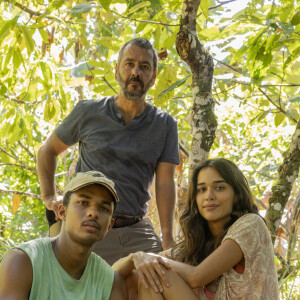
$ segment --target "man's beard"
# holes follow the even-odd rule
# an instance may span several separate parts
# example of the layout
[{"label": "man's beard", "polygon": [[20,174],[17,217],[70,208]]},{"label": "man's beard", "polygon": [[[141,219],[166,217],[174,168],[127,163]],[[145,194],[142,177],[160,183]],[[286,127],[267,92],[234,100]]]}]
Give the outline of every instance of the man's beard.
[{"label": "man's beard", "polygon": [[[117,82],[118,82],[122,92],[127,99],[132,101],[136,102],[140,99],[144,97],[152,85],[153,83],[154,77],[152,77],[146,85],[145,87],[144,84],[140,78],[138,77],[132,77],[125,81],[122,78],[118,70],[117,72]],[[136,89],[128,90],[127,87],[131,81],[139,82],[141,85],[141,89]]]}]

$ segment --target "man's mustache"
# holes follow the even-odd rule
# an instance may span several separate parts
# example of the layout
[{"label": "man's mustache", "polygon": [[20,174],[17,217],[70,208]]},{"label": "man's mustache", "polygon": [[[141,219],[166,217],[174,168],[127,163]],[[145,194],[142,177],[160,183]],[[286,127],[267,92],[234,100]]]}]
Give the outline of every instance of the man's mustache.
[{"label": "man's mustache", "polygon": [[128,86],[128,84],[132,81],[133,81],[137,82],[141,84],[142,88],[144,88],[144,85],[142,80],[138,77],[132,77],[126,81],[126,86]]},{"label": "man's mustache", "polygon": [[101,228],[101,226],[96,219],[91,219],[89,220],[84,221],[80,224],[83,226],[92,226],[100,230]]}]

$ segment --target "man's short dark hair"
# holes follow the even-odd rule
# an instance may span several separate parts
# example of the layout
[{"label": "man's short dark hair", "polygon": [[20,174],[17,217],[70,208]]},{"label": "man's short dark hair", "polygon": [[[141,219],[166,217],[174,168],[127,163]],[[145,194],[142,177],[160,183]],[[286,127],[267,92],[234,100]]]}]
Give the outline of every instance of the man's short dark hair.
[{"label": "man's short dark hair", "polygon": [[135,38],[125,43],[121,48],[118,55],[118,63],[119,65],[121,60],[125,47],[126,49],[126,46],[133,44],[145,49],[150,50],[152,51],[153,57],[153,63],[154,73],[157,69],[158,65],[158,61],[157,54],[154,48],[150,42],[150,41],[144,38]]}]

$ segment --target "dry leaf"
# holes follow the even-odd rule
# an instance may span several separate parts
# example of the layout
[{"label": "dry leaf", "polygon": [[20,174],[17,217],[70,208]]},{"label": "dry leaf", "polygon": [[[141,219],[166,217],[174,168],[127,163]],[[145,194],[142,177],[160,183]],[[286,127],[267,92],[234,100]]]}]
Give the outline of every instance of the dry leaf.
[{"label": "dry leaf", "polygon": [[13,213],[17,213],[16,212],[18,209],[20,205],[21,199],[20,195],[16,194],[13,196],[12,202],[13,200],[13,209],[12,207]]}]

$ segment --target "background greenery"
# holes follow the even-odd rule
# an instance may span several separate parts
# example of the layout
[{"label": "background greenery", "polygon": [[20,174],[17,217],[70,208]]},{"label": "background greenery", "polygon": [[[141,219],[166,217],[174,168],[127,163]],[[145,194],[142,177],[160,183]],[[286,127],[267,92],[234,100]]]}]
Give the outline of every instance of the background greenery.
[{"label": "background greenery", "polygon": [[[0,221],[0,254],[16,243],[46,235],[47,228],[36,169],[36,153],[42,143],[79,100],[117,94],[118,86],[114,79],[114,67],[118,50],[124,42],[138,36],[151,39],[160,57],[158,77],[154,88],[149,91],[148,101],[173,115],[178,121],[183,163],[177,170],[178,202],[183,201],[188,181],[188,155],[191,143],[192,83],[190,68],[178,56],[175,45],[176,36],[179,30],[182,2],[177,0],[161,0],[139,1],[135,0],[67,1],[21,1],[8,0],[0,2]],[[300,0],[265,1],[261,0],[243,1],[222,1],[202,0],[196,17],[198,38],[213,57],[215,66],[213,88],[218,126],[216,138],[210,153],[210,157],[222,156],[232,160],[246,173],[263,215],[267,209],[272,187],[278,175],[277,169],[283,160],[283,154],[289,147],[299,118],[300,88]],[[300,293],[299,266],[300,245],[299,240],[299,177],[294,183],[290,198],[285,209],[275,245],[282,295],[283,299],[296,299]],[[56,180],[59,192],[73,173],[77,156],[77,149],[73,146],[59,158]],[[150,203],[149,215],[158,226],[154,204]]]}]

